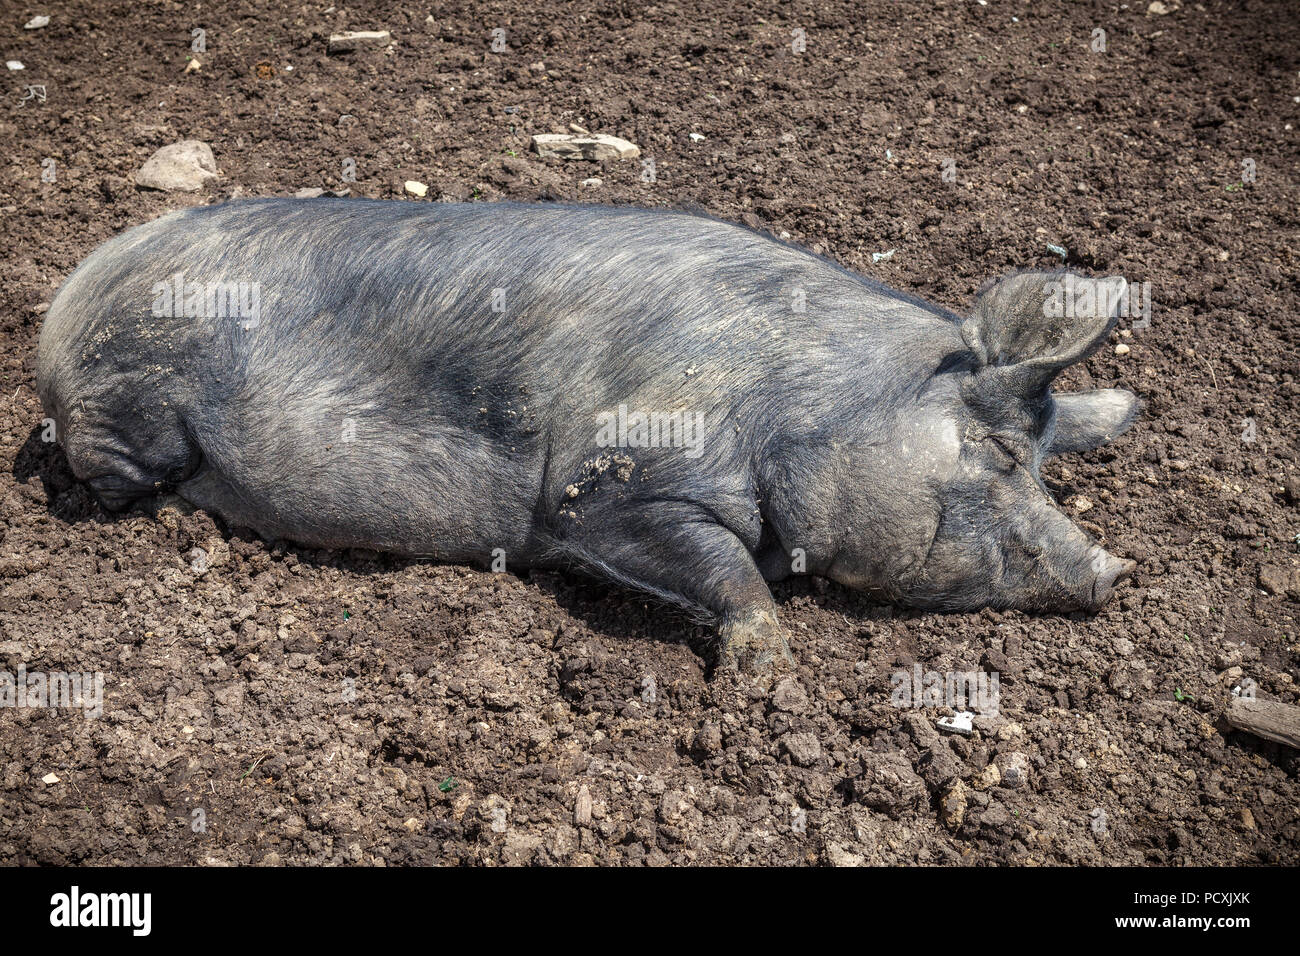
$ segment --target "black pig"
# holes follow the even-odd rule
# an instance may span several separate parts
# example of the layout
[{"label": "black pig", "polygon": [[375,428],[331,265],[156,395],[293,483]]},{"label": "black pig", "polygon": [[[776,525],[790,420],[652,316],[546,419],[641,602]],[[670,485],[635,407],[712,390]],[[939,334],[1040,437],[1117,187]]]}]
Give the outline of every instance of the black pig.
[{"label": "black pig", "polygon": [[1087,280],[1065,273],[1018,273],[987,288],[965,318],[874,282],[799,248],[700,215],[619,207],[275,199],[189,209],[130,230],[99,247],[65,282],[44,320],[37,365],[38,390],[74,471],[110,510],[165,490],[261,536],[323,547],[362,547],[450,561],[507,561],[511,567],[578,566],[708,615],[719,624],[723,662],[760,672],[790,660],[767,583],[795,572],[817,574],[905,605],[945,609],[991,606],[1053,611],[1097,608],[1132,567],[1093,544],[1054,504],[1038,475],[1044,456],[1103,444],[1131,425],[1138,403],[1129,391],[1107,390],[1053,397],[1053,377],[1106,340],[1124,280]]}]

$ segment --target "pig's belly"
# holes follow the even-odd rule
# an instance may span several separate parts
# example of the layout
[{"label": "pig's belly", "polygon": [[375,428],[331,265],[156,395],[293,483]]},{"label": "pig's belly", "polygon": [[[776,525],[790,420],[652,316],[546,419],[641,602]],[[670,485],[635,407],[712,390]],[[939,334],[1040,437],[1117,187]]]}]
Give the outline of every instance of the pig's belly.
[{"label": "pig's belly", "polygon": [[231,430],[204,440],[205,464],[176,490],[188,502],[221,517],[228,525],[248,527],[268,540],[282,539],[314,547],[361,548],[451,561],[488,562],[501,550],[507,565],[526,566],[533,556],[533,517],[541,487],[542,467],[530,450],[500,450],[480,436],[443,433],[407,422],[361,422],[352,441],[344,441],[334,432],[287,424],[261,439]]}]

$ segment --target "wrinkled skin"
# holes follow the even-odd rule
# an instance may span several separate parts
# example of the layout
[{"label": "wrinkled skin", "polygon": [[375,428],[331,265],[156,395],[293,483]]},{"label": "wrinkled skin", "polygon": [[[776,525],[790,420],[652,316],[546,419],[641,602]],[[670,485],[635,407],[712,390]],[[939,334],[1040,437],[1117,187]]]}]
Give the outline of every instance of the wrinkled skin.
[{"label": "wrinkled skin", "polygon": [[[767,674],[791,660],[767,582],[797,573],[819,574],[901,604],[947,610],[994,606],[1051,612],[1098,608],[1133,566],[1104,552],[1056,508],[1037,475],[1045,456],[1095,447],[1129,428],[1138,411],[1135,396],[1119,389],[1054,397],[1051,380],[1103,342],[1116,321],[1110,303],[1123,280],[1086,280],[1063,273],[1021,273],[987,288],[964,317],[862,278],[820,257],[748,230],[691,214],[594,206],[267,200],[185,210],[129,231],[99,248],[64,284],[46,316],[37,361],[38,390],[75,474],[112,510],[166,490],[262,536],[320,547],[362,547],[446,560],[581,568],[706,615],[718,624],[722,664]],[[172,316],[151,308],[156,285],[178,272],[188,281],[257,283],[261,318],[251,327],[201,308]],[[596,418],[619,407],[698,413],[704,438],[690,447],[607,446]],[[1064,314],[1046,308],[1052,286],[1074,281],[1108,294]]]}]

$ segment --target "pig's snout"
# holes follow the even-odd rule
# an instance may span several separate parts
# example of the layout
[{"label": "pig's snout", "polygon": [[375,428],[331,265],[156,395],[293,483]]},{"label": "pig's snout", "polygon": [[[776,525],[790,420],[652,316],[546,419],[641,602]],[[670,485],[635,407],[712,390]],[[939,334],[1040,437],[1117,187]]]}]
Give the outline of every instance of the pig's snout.
[{"label": "pig's snout", "polygon": [[1118,584],[1132,576],[1136,568],[1135,562],[1118,558],[1103,552],[1093,564],[1097,572],[1091,584],[1091,597],[1089,604],[1091,610],[1097,610],[1107,602]]}]

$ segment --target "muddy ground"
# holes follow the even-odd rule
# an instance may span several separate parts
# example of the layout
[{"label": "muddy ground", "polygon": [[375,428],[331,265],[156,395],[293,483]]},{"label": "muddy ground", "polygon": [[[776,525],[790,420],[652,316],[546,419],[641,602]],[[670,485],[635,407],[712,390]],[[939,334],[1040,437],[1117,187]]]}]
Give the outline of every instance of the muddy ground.
[{"label": "muddy ground", "polygon": [[[1220,719],[1233,688],[1253,680],[1260,697],[1297,702],[1300,503],[1296,139],[1300,115],[1300,24],[1283,3],[1167,3],[1168,13],[1097,3],[611,3],[283,4],[259,3],[0,3],[0,53],[26,66],[6,73],[0,116],[0,336],[0,670],[104,672],[104,711],[0,709],[0,863],[397,864],[515,863],[1274,864],[1300,861],[1300,757],[1230,728]],[[690,207],[780,233],[871,276],[961,310],[984,281],[1014,267],[1068,264],[1151,284],[1150,327],[1124,329],[1064,386],[1126,386],[1148,403],[1139,425],[1113,447],[1050,462],[1044,476],[1062,504],[1111,550],[1139,561],[1138,579],[1097,617],[901,613],[815,579],[775,588],[798,664],[793,677],[765,692],[714,675],[707,632],[639,596],[571,574],[507,574],[273,545],[176,508],[111,518],[100,510],[41,433],[32,362],[44,304],[80,259],[115,232],[181,206],[316,187],[401,199],[406,179],[429,184],[427,200],[562,200]],[[890,703],[891,674],[912,669],[999,672],[1002,706],[968,738],[937,733],[938,708],[901,710]],[[189,137],[211,144],[221,177],[195,194],[141,191],[131,178],[156,148]],[[546,162],[529,151],[529,136],[575,124],[633,140],[656,165],[646,182],[641,162]],[[327,56],[326,36],[341,29],[389,29],[389,47]],[[193,28],[207,31],[199,71],[184,73]],[[508,49],[492,53],[493,28],[505,29]]]}]

